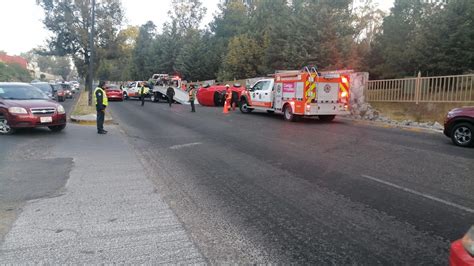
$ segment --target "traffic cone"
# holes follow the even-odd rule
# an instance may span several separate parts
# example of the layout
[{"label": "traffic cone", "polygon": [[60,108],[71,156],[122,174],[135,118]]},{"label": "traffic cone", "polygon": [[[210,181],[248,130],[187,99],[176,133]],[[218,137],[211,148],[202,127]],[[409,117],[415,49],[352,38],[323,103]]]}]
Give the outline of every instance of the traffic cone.
[{"label": "traffic cone", "polygon": [[228,112],[228,105],[227,101],[225,101],[224,106],[223,112],[224,114],[228,114],[229,110]]}]

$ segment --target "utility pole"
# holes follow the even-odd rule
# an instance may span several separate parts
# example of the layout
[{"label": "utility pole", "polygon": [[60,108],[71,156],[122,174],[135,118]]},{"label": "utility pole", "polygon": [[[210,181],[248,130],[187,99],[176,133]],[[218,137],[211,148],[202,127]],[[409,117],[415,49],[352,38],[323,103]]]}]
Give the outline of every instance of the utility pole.
[{"label": "utility pole", "polygon": [[89,67],[89,85],[88,83],[89,89],[89,93],[88,102],[89,106],[92,106],[92,101],[93,81],[94,77],[93,72],[94,66],[93,68],[94,58],[94,49],[95,21],[95,0],[92,0],[92,17],[90,34],[89,38],[90,44],[89,43],[90,48]]}]

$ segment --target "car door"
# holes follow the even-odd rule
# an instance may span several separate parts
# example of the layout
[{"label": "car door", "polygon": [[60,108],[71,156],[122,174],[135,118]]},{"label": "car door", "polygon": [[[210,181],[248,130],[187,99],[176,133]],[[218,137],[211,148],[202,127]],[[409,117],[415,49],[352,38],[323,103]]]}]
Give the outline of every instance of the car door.
[{"label": "car door", "polygon": [[268,81],[264,81],[262,85],[262,89],[260,93],[262,102],[262,105],[269,108],[272,107],[273,97],[273,80],[266,80]]},{"label": "car door", "polygon": [[259,81],[255,84],[250,92],[251,97],[252,101],[252,105],[262,107],[271,107],[271,98],[272,100],[271,92],[272,94],[271,87],[271,83],[273,83],[269,80],[262,80],[260,81]]}]

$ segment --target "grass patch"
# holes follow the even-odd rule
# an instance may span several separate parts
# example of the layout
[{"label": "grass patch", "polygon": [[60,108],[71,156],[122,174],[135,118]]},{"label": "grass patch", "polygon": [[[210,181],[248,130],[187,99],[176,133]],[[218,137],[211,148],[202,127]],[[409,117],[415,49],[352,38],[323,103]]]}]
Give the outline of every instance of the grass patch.
[{"label": "grass patch", "polygon": [[371,105],[383,115],[390,118],[398,121],[409,120],[420,122],[427,122],[436,121],[442,124],[446,115],[448,111],[454,108],[459,107],[473,105],[468,103],[419,103],[418,105],[414,103],[406,103],[384,102],[370,102]]},{"label": "grass patch", "polygon": [[96,113],[96,109],[94,105],[90,106],[88,104],[88,91],[81,91],[78,101],[72,112],[72,115],[77,116],[85,115],[94,114]]}]

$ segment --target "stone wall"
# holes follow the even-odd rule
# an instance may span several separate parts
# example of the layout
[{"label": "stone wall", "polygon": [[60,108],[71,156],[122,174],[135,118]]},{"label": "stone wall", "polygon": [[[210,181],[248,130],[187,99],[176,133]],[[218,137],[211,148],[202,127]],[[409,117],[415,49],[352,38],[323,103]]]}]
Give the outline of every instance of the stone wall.
[{"label": "stone wall", "polygon": [[[351,117],[355,119],[377,121],[400,126],[411,126],[441,130],[443,127],[440,123],[450,106],[454,108],[456,104],[449,104],[448,108],[446,108],[446,104],[425,103],[417,105],[414,103],[375,103],[372,105],[365,100],[364,93],[369,77],[369,73],[365,72],[356,72],[350,74],[351,90]],[[425,105],[431,108],[424,108]],[[375,104],[377,108],[373,108]]]}]

